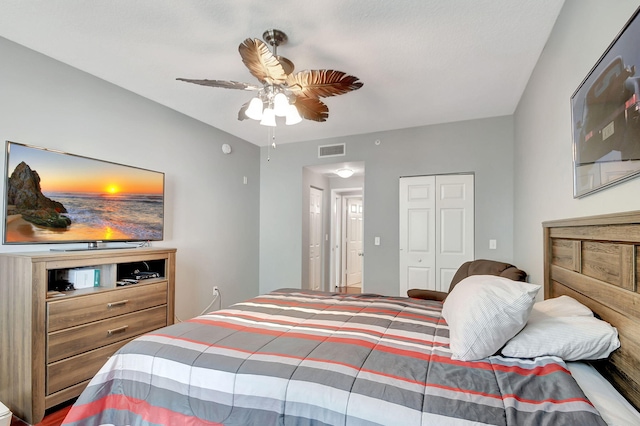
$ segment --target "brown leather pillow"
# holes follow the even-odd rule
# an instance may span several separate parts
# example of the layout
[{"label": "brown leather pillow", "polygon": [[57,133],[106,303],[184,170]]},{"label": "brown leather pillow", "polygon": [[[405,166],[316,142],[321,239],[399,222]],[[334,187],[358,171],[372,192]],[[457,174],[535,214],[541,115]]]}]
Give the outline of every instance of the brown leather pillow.
[{"label": "brown leather pillow", "polygon": [[525,272],[510,264],[502,262],[484,259],[477,259],[477,260],[465,262],[457,271],[452,280],[449,290],[450,292],[454,286],[463,279],[472,275],[495,275],[511,279],[515,281],[525,281],[527,276]]},{"label": "brown leather pillow", "polygon": [[[449,289],[449,293],[462,279],[472,275],[492,275],[499,276],[516,281],[526,281],[527,274],[513,265],[502,262],[484,259],[477,259],[477,260],[465,262],[459,268],[452,279]],[[407,293],[409,297],[431,300],[435,300],[444,301],[448,293],[431,290],[415,289],[410,289]]]},{"label": "brown leather pillow", "polygon": [[408,297],[421,299],[430,300],[444,301],[448,293],[433,290],[419,289],[411,289],[407,291]]}]

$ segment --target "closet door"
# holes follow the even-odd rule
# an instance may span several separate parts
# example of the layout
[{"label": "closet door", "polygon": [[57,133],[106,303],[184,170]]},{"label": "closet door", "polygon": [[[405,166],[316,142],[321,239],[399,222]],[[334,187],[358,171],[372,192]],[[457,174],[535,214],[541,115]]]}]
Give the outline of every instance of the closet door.
[{"label": "closet door", "polygon": [[459,266],[466,261],[474,259],[474,181],[472,173],[462,175],[438,175],[400,178],[400,278],[399,295],[406,296],[407,289],[418,288],[442,291],[448,291],[451,280]]},{"label": "closet door", "polygon": [[462,263],[474,259],[474,175],[444,175],[436,177],[436,188],[437,192],[436,201],[436,281],[435,290],[447,292],[453,276]]},{"label": "closet door", "polygon": [[436,289],[435,271],[436,253],[436,212],[435,208],[436,192],[436,176],[420,176],[418,177],[400,178],[400,231],[399,235],[400,249],[400,296],[406,296],[406,291],[411,288]]}]

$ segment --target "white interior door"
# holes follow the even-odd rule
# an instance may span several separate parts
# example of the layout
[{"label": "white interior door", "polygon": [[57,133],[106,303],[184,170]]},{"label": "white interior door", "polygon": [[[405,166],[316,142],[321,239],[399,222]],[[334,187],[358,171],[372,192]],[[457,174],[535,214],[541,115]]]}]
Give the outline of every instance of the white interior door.
[{"label": "white interior door", "polygon": [[310,202],[309,211],[310,215],[309,228],[309,285],[311,290],[321,290],[322,280],[322,199],[323,191],[316,188],[310,187]]},{"label": "white interior door", "polygon": [[351,197],[347,199],[347,233],[346,237],[347,241],[347,257],[346,268],[347,286],[359,284],[362,280],[362,270],[363,242],[362,238],[363,220],[363,207],[362,198]]},{"label": "white interior door", "polygon": [[421,177],[400,178],[400,231],[399,235],[400,251],[400,296],[406,296],[407,290],[411,288],[436,289],[435,276],[435,245],[436,241],[435,232],[435,176],[419,176]]},{"label": "white interior door", "polygon": [[474,258],[474,175],[442,175],[436,177],[436,188],[437,192],[436,207],[436,238],[437,242],[436,263],[436,290],[447,292],[453,276],[461,264]]},{"label": "white interior door", "polygon": [[443,175],[400,178],[400,295],[405,297],[407,289],[418,288],[447,291],[453,276],[461,264],[474,258],[474,177],[470,174],[465,175]]},{"label": "white interior door", "polygon": [[332,276],[331,285],[332,289],[342,285],[342,270],[343,272],[342,262],[342,196],[338,194],[333,194],[332,199],[331,236],[331,241],[332,247],[331,254],[332,258],[331,271]]}]

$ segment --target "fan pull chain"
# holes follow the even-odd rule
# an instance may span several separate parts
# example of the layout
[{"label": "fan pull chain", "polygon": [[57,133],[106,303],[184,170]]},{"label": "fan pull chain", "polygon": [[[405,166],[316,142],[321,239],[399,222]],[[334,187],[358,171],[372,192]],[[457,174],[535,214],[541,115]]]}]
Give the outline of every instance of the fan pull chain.
[{"label": "fan pull chain", "polygon": [[272,133],[272,137],[271,138],[272,140],[271,145],[273,149],[276,149],[276,127],[272,127],[271,129]]},{"label": "fan pull chain", "polygon": [[268,149],[267,154],[267,160],[269,163],[270,159],[270,152],[271,148],[276,149],[276,142],[275,127],[268,127],[267,148]]}]

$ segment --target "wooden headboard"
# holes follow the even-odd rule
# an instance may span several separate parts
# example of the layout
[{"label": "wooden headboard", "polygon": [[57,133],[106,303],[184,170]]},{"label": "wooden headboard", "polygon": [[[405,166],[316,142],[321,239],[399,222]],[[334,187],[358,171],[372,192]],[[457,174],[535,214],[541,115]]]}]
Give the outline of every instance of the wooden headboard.
[{"label": "wooden headboard", "polygon": [[571,296],[587,306],[599,317],[617,327],[621,345],[607,360],[594,363],[596,367],[636,408],[640,410],[640,291],[638,284],[640,273],[640,211],[544,222],[544,299],[565,295]]}]

